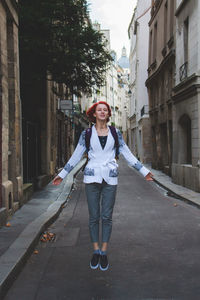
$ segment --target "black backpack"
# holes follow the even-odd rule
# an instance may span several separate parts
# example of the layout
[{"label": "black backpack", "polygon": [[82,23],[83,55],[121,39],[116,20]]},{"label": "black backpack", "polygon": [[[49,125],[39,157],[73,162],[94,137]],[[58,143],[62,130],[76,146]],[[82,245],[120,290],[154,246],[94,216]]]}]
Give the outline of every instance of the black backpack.
[{"label": "black backpack", "polygon": [[[111,133],[115,141],[115,145],[116,153],[115,158],[118,159],[119,157],[119,145],[118,136],[116,130],[117,129],[113,126],[109,126]],[[92,132],[92,128],[88,128],[87,130],[86,128],[85,141],[86,149],[87,153],[88,153],[90,146],[90,140]]]}]

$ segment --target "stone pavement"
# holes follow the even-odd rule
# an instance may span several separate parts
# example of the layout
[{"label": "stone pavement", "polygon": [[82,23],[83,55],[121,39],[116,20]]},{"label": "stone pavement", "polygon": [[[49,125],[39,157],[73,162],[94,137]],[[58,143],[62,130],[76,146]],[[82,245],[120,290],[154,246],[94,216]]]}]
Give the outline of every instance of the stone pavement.
[{"label": "stone pavement", "polygon": [[[12,227],[4,227],[0,229],[0,298],[3,296],[17,276],[28,257],[29,257],[38,241],[41,234],[57,217],[61,211],[64,204],[69,196],[73,182],[74,176],[82,166],[84,162],[82,161],[70,174],[64,182],[60,186],[56,187],[50,183],[46,188],[41,191],[34,194],[32,199],[19,210],[15,213],[10,222]],[[156,170],[151,170],[154,175],[155,181],[173,194],[189,202],[198,206],[200,205],[200,194],[194,192],[179,186],[172,183],[170,178],[161,172]]]},{"label": "stone pavement", "polygon": [[167,190],[168,190],[169,194],[170,196],[170,194],[178,197],[178,198],[198,207],[199,209],[200,207],[200,193],[198,193],[182,186],[178,185],[173,183],[171,177],[170,177],[158,170],[153,169],[148,165],[144,165],[148,168],[149,168],[154,175],[154,179],[158,184],[162,186]]},{"label": "stone pavement", "polygon": [[29,202],[22,206],[22,208],[17,211],[9,222],[12,226],[8,227],[3,226],[0,230],[0,300],[3,296],[17,276],[30,254],[31,254],[41,235],[49,225],[55,221],[62,209],[62,207],[68,200],[73,184],[75,175],[82,167],[86,159],[83,159],[59,186],[53,186],[51,181],[43,190],[34,193],[32,198]]},{"label": "stone pavement", "polygon": [[119,181],[116,200],[113,215],[113,228],[108,250],[109,270],[103,273],[100,269],[90,270],[89,263],[92,253],[92,246],[90,240],[88,226],[88,210],[82,171],[75,178],[74,189],[68,202],[64,207],[58,218],[47,230],[55,235],[55,239],[46,243],[39,241],[35,248],[38,252],[37,255],[33,253],[30,257],[6,295],[5,300],[114,300],[199,300],[200,290],[199,280],[200,276],[200,210],[196,207],[166,195],[164,190],[154,182],[148,182],[136,171],[128,167],[125,160],[120,159],[119,166]]}]

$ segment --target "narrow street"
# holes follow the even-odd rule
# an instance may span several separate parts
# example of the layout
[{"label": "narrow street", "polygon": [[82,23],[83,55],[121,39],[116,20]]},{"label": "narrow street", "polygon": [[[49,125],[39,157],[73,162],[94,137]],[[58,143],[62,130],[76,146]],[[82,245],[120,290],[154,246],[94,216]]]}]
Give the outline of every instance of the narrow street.
[{"label": "narrow street", "polygon": [[38,254],[32,254],[26,265],[6,296],[5,300],[59,300],[63,299],[74,300],[110,300],[163,299],[198,300],[200,293],[200,210],[179,200],[165,196],[163,190],[153,182],[147,182],[137,172],[130,169],[121,158],[118,191],[113,218],[113,230],[108,253],[110,265],[109,271],[91,270],[89,266],[92,250],[89,238],[87,205],[82,180],[82,172],[77,177],[71,199],[65,207],[57,220],[48,230],[56,234],[55,241],[44,243],[40,242],[37,247]]}]

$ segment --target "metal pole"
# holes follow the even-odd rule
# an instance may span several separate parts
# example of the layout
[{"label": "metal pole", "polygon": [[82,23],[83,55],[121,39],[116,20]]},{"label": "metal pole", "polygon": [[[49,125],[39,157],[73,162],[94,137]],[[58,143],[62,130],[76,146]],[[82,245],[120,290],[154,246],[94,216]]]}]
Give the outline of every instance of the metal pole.
[{"label": "metal pole", "polygon": [[2,200],[2,88],[0,85],[0,209],[3,205]]},{"label": "metal pole", "polygon": [[114,75],[114,74],[113,70],[114,66],[112,63],[112,93],[113,107],[113,122],[115,127],[115,110],[114,95],[114,77],[113,79]]},{"label": "metal pole", "polygon": [[74,152],[75,142],[75,129],[74,114],[74,98],[73,100],[74,95],[73,86],[71,88],[72,102],[72,138],[73,150]]}]

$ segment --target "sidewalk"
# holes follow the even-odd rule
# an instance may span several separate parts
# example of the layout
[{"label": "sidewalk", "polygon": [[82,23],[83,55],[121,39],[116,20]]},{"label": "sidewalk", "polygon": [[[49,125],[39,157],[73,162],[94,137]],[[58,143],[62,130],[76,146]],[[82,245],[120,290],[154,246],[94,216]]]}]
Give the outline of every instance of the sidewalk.
[{"label": "sidewalk", "polygon": [[[50,224],[54,222],[62,210],[62,206],[66,203],[72,187],[75,174],[81,169],[85,161],[86,160],[82,160],[67,177],[67,179],[59,186],[54,186],[50,182],[45,189],[34,194],[32,199],[19,210],[15,213],[10,222],[12,227],[4,227],[0,229],[0,298],[4,297],[3,296],[17,276],[27,259],[34,249],[38,242],[40,236]],[[197,206],[200,208],[200,194],[192,191],[181,186],[172,183],[171,178],[159,171],[150,168],[150,166],[146,166],[151,170],[154,175],[154,181],[170,192],[170,196],[174,194],[181,199]]]},{"label": "sidewalk", "polygon": [[40,236],[50,224],[54,222],[59,215],[62,209],[62,206],[66,203],[71,191],[74,180],[74,177],[84,164],[86,159],[83,159],[72,171],[62,183],[58,186],[53,186],[51,181],[42,191],[35,192],[31,200],[15,213],[10,221],[11,227],[2,227],[0,230],[0,299],[2,299],[8,289],[17,276],[27,259],[34,249],[38,242]]},{"label": "sidewalk", "polygon": [[153,169],[148,165],[145,166],[149,169],[150,169],[154,176],[154,181],[156,182],[165,189],[168,190],[168,195],[173,196],[173,195],[177,197],[182,200],[186,201],[188,203],[197,206],[199,209],[200,207],[200,193],[198,193],[182,186],[178,185],[173,183],[171,177],[170,177],[158,170]]}]

